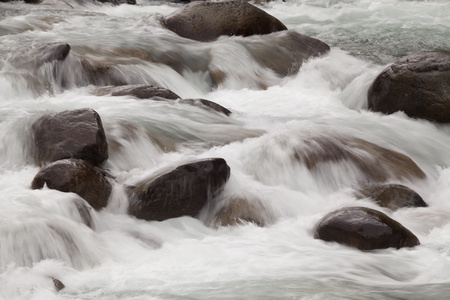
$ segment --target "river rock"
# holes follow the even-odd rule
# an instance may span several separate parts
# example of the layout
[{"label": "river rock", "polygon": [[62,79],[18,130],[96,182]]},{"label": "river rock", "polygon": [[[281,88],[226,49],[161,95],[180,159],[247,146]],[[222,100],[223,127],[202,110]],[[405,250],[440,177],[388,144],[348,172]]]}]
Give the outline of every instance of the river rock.
[{"label": "river rock", "polygon": [[450,122],[450,51],[440,51],[438,52],[423,52],[409,55],[399,60],[382,71],[374,81],[370,87],[368,93],[368,105],[371,110],[387,114],[391,114],[398,111],[402,111],[407,115],[411,117],[444,123]]},{"label": "river rock", "polygon": [[88,202],[96,210],[106,207],[112,188],[112,186],[107,177],[108,175],[101,169],[92,165],[87,161],[76,159],[64,159],[50,164],[46,167],[37,173],[33,180],[31,185],[32,189],[41,189],[45,185],[49,188],[64,192],[72,192],[77,194]]},{"label": "river rock", "polygon": [[252,223],[258,226],[262,227],[266,225],[266,220],[272,218],[269,216],[267,216],[267,212],[263,205],[260,201],[256,200],[251,200],[244,198],[234,197],[229,199],[225,205],[219,210],[215,216],[213,223],[216,226],[232,226],[241,225],[247,223]]},{"label": "river rock", "polygon": [[158,98],[175,100],[180,98],[177,94],[166,88],[142,84],[137,84],[135,85],[130,85],[111,87],[106,87],[100,88],[95,91],[95,94],[100,96],[103,95],[120,96],[124,96],[128,95],[133,96],[139,99],[151,99]]},{"label": "river rock", "polygon": [[134,5],[136,4],[136,0],[97,0],[98,2],[105,3],[109,3],[115,5],[127,4]]},{"label": "river rock", "polygon": [[[25,68],[28,70],[33,70],[38,68],[44,64],[53,62],[62,61],[66,59],[70,52],[71,48],[69,44],[65,43],[49,43],[40,45],[33,49],[30,49],[26,52],[16,58],[14,62],[15,65],[20,68]],[[60,22],[56,17],[55,19],[44,19],[41,21],[50,24]]]},{"label": "river rock", "polygon": [[226,115],[227,116],[231,115],[231,111],[220,105],[214,102],[204,99],[182,99],[178,102],[200,107],[208,110],[212,110]]},{"label": "river rock", "polygon": [[298,72],[303,62],[311,58],[317,57],[329,52],[330,48],[327,44],[317,39],[289,30],[274,33],[250,39],[243,44],[253,56],[258,63],[275,71],[278,75],[283,76],[294,75]]},{"label": "river rock", "polygon": [[52,281],[57,292],[58,292],[65,288],[65,285],[59,280],[55,278],[52,278]]},{"label": "river rock", "polygon": [[374,200],[378,205],[395,210],[404,207],[426,207],[428,206],[424,201],[420,195],[411,189],[405,186],[396,184],[387,184],[383,185],[374,185],[366,187],[357,191],[356,196],[359,198],[370,198]]},{"label": "river rock", "polygon": [[420,244],[418,238],[411,232],[399,223],[381,212],[371,209],[363,207],[346,207],[330,213],[320,220],[314,231],[314,238],[326,241],[338,242],[361,250],[366,250],[383,249],[393,247],[398,249],[404,247],[413,247]]},{"label": "river rock", "polygon": [[35,151],[34,155],[36,163],[42,166],[47,163],[67,158],[74,158],[87,160],[94,165],[99,166],[103,165],[108,157],[108,147],[101,119],[97,112],[91,109],[79,109],[77,110],[65,111],[50,115],[46,115],[38,119],[32,126],[32,130],[34,137],[35,147]]},{"label": "river rock", "polygon": [[337,163],[341,162],[349,164],[355,169],[359,171],[362,176],[360,182],[384,182],[389,179],[406,180],[422,179],[426,177],[425,173],[407,156],[398,152],[384,148],[364,140],[357,138],[343,136],[334,138],[323,136],[315,136],[304,139],[302,147],[296,148],[293,155],[294,159],[305,165],[309,170],[316,171],[327,169],[326,163],[332,162]]},{"label": "river rock", "polygon": [[217,39],[220,35],[235,36],[248,36],[258,34],[267,34],[288,29],[277,19],[258,8],[246,2],[238,1],[204,2],[198,1],[188,4],[179,10],[168,16],[162,19],[162,23],[165,27],[183,37],[199,41],[211,41]]},{"label": "river rock", "polygon": [[228,180],[230,175],[230,169],[225,160],[221,158],[211,158],[190,163],[179,166],[174,169],[147,179],[134,186],[128,188],[128,192],[130,197],[129,214],[134,216],[139,219],[160,221],[181,216],[195,216],[201,209],[205,203],[220,193]]}]

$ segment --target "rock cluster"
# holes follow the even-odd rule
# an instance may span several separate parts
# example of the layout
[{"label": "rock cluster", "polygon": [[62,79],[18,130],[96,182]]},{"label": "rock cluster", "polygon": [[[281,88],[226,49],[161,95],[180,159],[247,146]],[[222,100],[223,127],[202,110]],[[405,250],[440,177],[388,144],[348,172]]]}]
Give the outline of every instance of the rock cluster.
[{"label": "rock cluster", "polygon": [[[231,37],[246,49],[256,62],[281,77],[296,74],[305,60],[326,54],[331,48],[321,41],[290,30],[280,21],[262,10],[244,1],[205,2],[192,2],[161,21],[163,26],[180,36],[197,41],[203,45],[221,38]],[[103,168],[109,157],[106,136],[99,114],[88,108],[43,115],[31,127],[35,148],[32,155],[36,164],[42,167],[30,184],[33,189],[48,188],[77,194],[97,211],[107,206],[115,179]],[[417,193],[404,186],[385,184],[390,180],[398,181],[423,179],[427,176],[412,159],[402,154],[361,139],[350,137],[311,137],[292,153],[292,161],[312,172],[318,171],[328,163],[346,162],[361,173],[361,183],[370,184],[358,190],[357,198],[370,198],[380,205],[394,210],[406,207],[423,207],[428,206]],[[388,114],[403,110],[408,116],[445,123],[450,121],[450,107],[448,103],[450,91],[450,52],[429,52],[410,55],[391,65],[377,77],[368,92],[369,109]],[[129,202],[128,215],[148,221],[161,221],[182,216],[197,216],[202,209],[223,191],[230,176],[230,168],[223,158],[211,158],[177,165],[169,170],[164,170],[126,188]],[[131,84],[125,75],[118,72],[116,66],[122,60],[101,61],[72,52],[69,44],[55,43],[38,47],[39,58],[24,63],[37,68],[48,63],[59,64],[70,56],[76,61],[83,79],[75,84],[81,86],[96,85],[95,95],[128,96],[143,100],[165,101],[196,106],[228,116],[232,111],[206,99],[184,99],[168,89],[150,84]],[[324,217],[317,225],[314,234],[315,238],[344,244],[361,250],[412,247],[420,244],[418,238],[399,223],[379,211],[362,207],[350,207],[337,210]],[[184,54],[182,50],[171,50],[167,53],[140,49],[112,49],[112,54],[167,65],[180,74],[186,71],[204,73],[215,88],[226,80],[227,75],[223,70],[210,68],[210,58],[207,51],[194,57]],[[263,216],[259,211],[264,205],[260,202],[234,196],[215,214],[215,225],[228,226],[250,222],[264,227],[271,218],[270,212]],[[79,208],[88,225],[90,221],[87,205]],[[135,0],[112,0],[113,4],[135,4]],[[59,80],[62,88],[70,86],[65,80]]]}]

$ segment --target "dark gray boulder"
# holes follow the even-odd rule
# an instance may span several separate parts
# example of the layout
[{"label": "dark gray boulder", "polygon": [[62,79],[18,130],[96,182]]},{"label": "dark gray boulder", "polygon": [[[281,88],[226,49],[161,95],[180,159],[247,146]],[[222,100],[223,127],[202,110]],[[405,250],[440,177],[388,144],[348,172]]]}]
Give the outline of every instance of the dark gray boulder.
[{"label": "dark gray boulder", "polygon": [[[49,188],[64,192],[71,192],[77,194],[89,203],[96,210],[106,207],[112,188],[112,186],[108,179],[108,175],[101,169],[92,165],[87,161],[76,159],[64,159],[50,164],[46,167],[38,172],[34,178],[31,185],[31,189],[41,189],[45,185]],[[80,210],[80,214],[84,213]]]},{"label": "dark gray boulder", "polygon": [[389,208],[395,210],[405,207],[426,207],[428,206],[424,201],[420,195],[411,189],[405,186],[396,184],[383,184],[381,185],[376,185],[368,186],[357,191],[356,196],[359,198],[370,198],[374,200],[379,206]]},{"label": "dark gray boulder", "polygon": [[220,35],[235,36],[245,36],[267,34],[288,29],[277,19],[258,8],[246,2],[240,1],[203,2],[197,1],[188,4],[179,10],[168,16],[162,19],[162,23],[165,27],[183,37],[199,41],[211,41],[217,39]]},{"label": "dark gray boulder", "polygon": [[409,55],[399,60],[385,69],[379,74],[370,87],[368,93],[368,108],[374,111],[387,114],[391,114],[398,111],[402,111],[410,117],[445,123],[450,122],[450,51],[440,51],[436,52],[423,52]]},{"label": "dark gray boulder", "polygon": [[320,220],[315,229],[314,234],[314,238],[326,241],[335,242],[362,250],[369,250],[391,248],[413,247],[420,244],[418,238],[411,232],[399,223],[380,212],[372,209],[361,207],[346,207],[330,213]]},{"label": "dark gray boulder", "polygon": [[160,221],[181,216],[194,216],[199,212],[206,202],[216,196],[221,192],[229,178],[230,174],[230,169],[225,160],[221,158],[211,158],[190,163],[179,166],[174,169],[152,177],[141,182],[135,186],[128,187],[128,192],[130,199],[129,214],[139,219]]},{"label": "dark gray boulder", "polygon": [[97,166],[102,166],[108,157],[108,147],[101,119],[97,112],[91,109],[80,109],[76,110],[66,111],[50,115],[46,115],[38,119],[32,126],[32,131],[35,145],[34,154],[35,161],[38,165],[42,165],[62,159],[71,158],[83,159]]}]

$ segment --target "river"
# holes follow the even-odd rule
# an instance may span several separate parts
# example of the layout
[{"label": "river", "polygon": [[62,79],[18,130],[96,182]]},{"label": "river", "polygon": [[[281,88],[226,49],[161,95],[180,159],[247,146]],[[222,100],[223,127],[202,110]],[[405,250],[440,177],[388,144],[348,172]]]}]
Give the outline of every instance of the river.
[{"label": "river", "polygon": [[[274,1],[258,6],[284,23],[289,29],[324,41],[332,47],[328,54],[305,62],[297,75],[281,77],[252,58],[242,44],[257,37],[225,37],[206,43],[185,39],[162,27],[159,20],[180,8],[182,3],[141,0],[135,5],[112,6],[85,1],[68,0],[46,5],[30,5],[20,1],[0,3],[0,299],[310,299],[448,299],[450,289],[450,127],[408,117],[401,112],[386,116],[367,110],[367,89],[380,71],[401,57],[419,51],[450,50],[450,2],[446,0],[300,0]],[[30,127],[43,114],[87,107],[96,110],[101,117],[110,145],[115,142],[105,166],[115,178],[112,196],[107,207],[101,211],[90,211],[95,227],[91,229],[82,223],[74,203],[81,200],[75,195],[48,189],[32,190],[30,184],[39,169],[31,160]],[[215,203],[205,207],[197,218],[183,217],[157,222],[138,220],[126,215],[127,201],[123,188],[166,166],[207,157],[223,157],[231,168],[231,176],[223,193],[257,200],[264,227],[249,223],[227,227],[211,226]],[[287,162],[286,155],[310,136],[348,136],[360,138],[409,156],[427,175],[425,180],[399,182],[417,191],[429,206],[421,208],[403,208],[393,212],[366,199],[358,201],[353,194],[359,175],[340,163],[331,166],[327,172],[315,173]],[[363,206],[380,210],[409,229],[419,238],[421,245],[413,248],[362,251],[312,238],[314,227],[326,213],[345,206]],[[232,110],[231,117],[181,103],[96,95],[95,86],[80,75],[75,55],[111,66],[129,84],[146,83],[169,88],[183,98],[205,98]],[[71,46],[69,57],[56,69],[49,63],[34,67],[36,51],[41,44],[63,42]],[[149,51],[160,58],[165,52],[190,62],[180,73],[164,62],[141,59],[139,49]],[[204,70],[222,71],[227,77],[215,85]],[[51,279],[56,278],[65,284],[64,290],[56,292]],[[136,54],[120,57],[130,49],[137,49]],[[134,129],[134,139],[128,136],[129,125]]]}]

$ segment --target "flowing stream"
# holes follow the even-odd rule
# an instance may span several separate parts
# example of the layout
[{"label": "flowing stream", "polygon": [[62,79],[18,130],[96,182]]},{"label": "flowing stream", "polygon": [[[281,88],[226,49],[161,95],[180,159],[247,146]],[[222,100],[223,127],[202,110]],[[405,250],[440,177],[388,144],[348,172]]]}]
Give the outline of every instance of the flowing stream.
[{"label": "flowing stream", "polygon": [[[222,37],[213,42],[203,43],[182,38],[161,26],[160,19],[180,8],[184,4],[161,1],[138,0],[137,5],[112,6],[83,0],[67,0],[33,5],[17,2],[0,3],[0,296],[4,299],[389,299],[448,299],[450,289],[450,127],[408,117],[402,113],[383,115],[367,110],[367,90],[379,72],[402,56],[419,51],[450,50],[450,2],[446,0],[293,0],[271,2],[258,6],[284,23],[289,29],[321,40],[332,46],[329,54],[303,63],[298,74],[282,77],[256,61],[245,47],[247,42],[258,41],[259,37]],[[91,209],[94,230],[85,225],[77,208],[83,200],[76,195],[48,189],[31,190],[31,182],[40,168],[32,163],[30,129],[34,121],[44,114],[87,107],[97,110],[102,119],[110,147],[106,168],[116,178],[108,207],[98,212]],[[417,191],[429,206],[422,208],[403,208],[393,212],[366,199],[357,200],[353,192],[360,184],[360,174],[343,164],[332,164],[323,172],[314,172],[289,162],[288,155],[311,136],[356,137],[409,156],[427,175],[425,180],[396,181]],[[197,218],[183,217],[157,222],[138,220],[127,215],[127,199],[123,188],[164,167],[207,157],[223,157],[231,168],[231,175],[222,196],[205,206]],[[409,229],[419,238],[421,245],[413,248],[362,251],[312,238],[315,225],[328,212],[347,206],[363,206],[380,210]],[[96,86],[116,84],[109,76],[90,80],[81,74],[82,58],[110,68],[122,84],[153,84],[168,88],[184,98],[205,98],[232,110],[231,116],[176,102],[137,100],[130,96],[113,97],[96,95]],[[263,228],[250,223],[227,227],[216,227],[211,222],[226,196],[245,198],[258,204],[257,213],[266,224]],[[72,49],[62,64],[39,63],[39,46],[55,42],[68,43]],[[66,287],[57,293],[50,278],[58,278]],[[225,77],[216,83],[210,75],[218,69]],[[163,62],[177,60],[175,66]],[[143,52],[152,59],[142,59]]]}]

